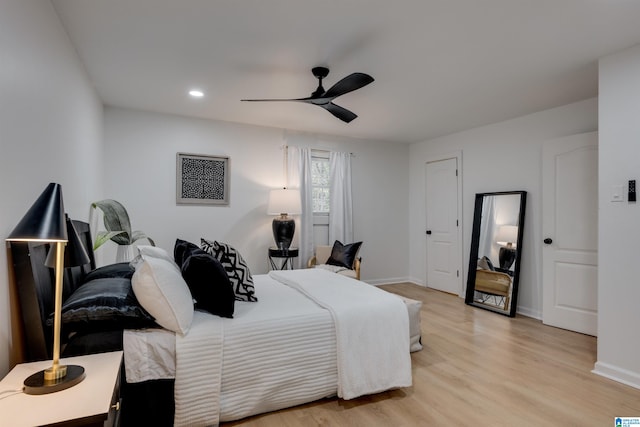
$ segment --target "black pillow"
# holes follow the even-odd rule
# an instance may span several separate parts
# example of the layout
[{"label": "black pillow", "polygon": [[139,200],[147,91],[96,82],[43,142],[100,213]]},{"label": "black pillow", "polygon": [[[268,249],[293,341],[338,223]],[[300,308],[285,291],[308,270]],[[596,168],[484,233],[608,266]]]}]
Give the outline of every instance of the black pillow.
[{"label": "black pillow", "polygon": [[[133,292],[130,279],[124,278],[101,278],[86,283],[78,288],[63,304],[61,320],[65,333],[84,331],[96,331],[134,329],[157,326],[152,316],[143,309],[138,302]],[[46,321],[48,325],[53,325],[53,315]]]},{"label": "black pillow", "polygon": [[176,238],[176,242],[174,248],[174,259],[177,265],[181,267],[187,259],[194,253],[198,251],[202,252],[202,250],[196,245],[190,242]]},{"label": "black pillow", "polygon": [[103,278],[128,278],[130,279],[135,271],[127,261],[122,263],[117,263],[108,265],[95,269],[88,273],[84,278],[84,283],[90,282],[90,281]]},{"label": "black pillow", "polygon": [[195,301],[195,307],[206,311],[212,314],[223,317],[232,318],[234,310],[235,296],[233,288],[226,272],[221,263],[211,255],[196,247],[197,250],[192,251],[191,255],[185,259],[182,265],[181,271]]},{"label": "black pillow", "polygon": [[355,259],[362,242],[358,242],[344,245],[339,241],[336,240],[333,246],[331,254],[326,264],[340,266],[350,269],[353,269]]}]

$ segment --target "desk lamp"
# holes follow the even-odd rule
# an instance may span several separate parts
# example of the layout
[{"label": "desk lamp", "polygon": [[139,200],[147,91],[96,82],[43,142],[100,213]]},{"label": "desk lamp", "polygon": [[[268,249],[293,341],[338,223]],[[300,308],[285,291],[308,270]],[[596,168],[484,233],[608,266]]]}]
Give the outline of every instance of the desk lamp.
[{"label": "desk lamp", "polygon": [[50,183],[8,237],[6,241],[29,242],[48,242],[55,245],[55,289],[53,343],[53,355],[52,366],[44,370],[37,372],[24,380],[24,392],[28,394],[45,394],[60,391],[71,387],[81,382],[85,376],[84,368],[76,365],[65,366],[59,364],[62,294],[63,286],[62,282],[63,266],[65,246],[69,240],[65,218],[61,186],[55,183]]}]

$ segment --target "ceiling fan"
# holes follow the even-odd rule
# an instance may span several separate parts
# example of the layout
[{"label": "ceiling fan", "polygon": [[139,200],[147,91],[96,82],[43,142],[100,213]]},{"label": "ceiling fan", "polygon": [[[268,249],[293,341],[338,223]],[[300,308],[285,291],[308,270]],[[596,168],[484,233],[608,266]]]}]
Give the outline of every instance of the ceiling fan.
[{"label": "ceiling fan", "polygon": [[325,67],[314,67],[311,72],[319,81],[318,87],[309,97],[293,99],[244,99],[240,101],[259,102],[288,101],[308,103],[322,107],[341,120],[348,123],[357,117],[356,114],[332,102],[335,98],[363,87],[374,81],[372,77],[363,73],[353,73],[339,81],[326,91],[322,85],[322,80],[329,74],[329,69]]}]

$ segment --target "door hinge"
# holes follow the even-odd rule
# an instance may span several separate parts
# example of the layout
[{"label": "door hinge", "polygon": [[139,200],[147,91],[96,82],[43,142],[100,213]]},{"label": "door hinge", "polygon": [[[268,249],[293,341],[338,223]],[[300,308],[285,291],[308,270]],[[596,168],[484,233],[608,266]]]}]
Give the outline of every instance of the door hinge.
[{"label": "door hinge", "polygon": [[458,169],[456,169],[455,171],[455,175],[457,178],[458,174]]},{"label": "door hinge", "polygon": [[456,225],[458,228],[459,224],[459,220],[456,220]]},{"label": "door hinge", "polygon": [[459,270],[457,270],[457,277],[459,277]]}]

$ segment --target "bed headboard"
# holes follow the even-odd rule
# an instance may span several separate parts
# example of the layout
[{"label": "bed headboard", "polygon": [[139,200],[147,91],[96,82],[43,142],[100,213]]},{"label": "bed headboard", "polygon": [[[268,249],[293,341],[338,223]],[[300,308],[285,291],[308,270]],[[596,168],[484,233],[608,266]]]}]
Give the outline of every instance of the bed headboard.
[{"label": "bed headboard", "polygon": [[[52,358],[52,328],[46,325],[46,321],[53,310],[54,302],[54,280],[53,269],[44,266],[50,244],[39,242],[10,242],[8,247],[11,252],[12,264],[18,295],[25,337],[25,355],[26,361],[46,360]],[[95,268],[95,261],[89,223],[73,220],[74,226],[89,256],[90,263],[79,267],[66,268],[64,274],[63,302],[81,283],[87,273]]]}]

